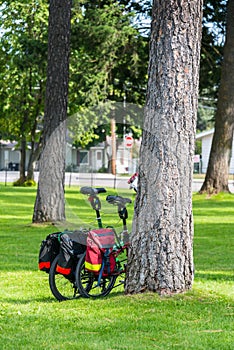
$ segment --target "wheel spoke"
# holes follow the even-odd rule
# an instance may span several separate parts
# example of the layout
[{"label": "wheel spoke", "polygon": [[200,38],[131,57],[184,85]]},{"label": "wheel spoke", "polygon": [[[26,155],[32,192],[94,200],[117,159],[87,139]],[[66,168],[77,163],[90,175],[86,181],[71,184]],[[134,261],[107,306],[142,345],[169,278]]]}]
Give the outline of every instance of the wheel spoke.
[{"label": "wheel spoke", "polygon": [[102,277],[100,283],[98,283],[98,276],[92,273],[85,270],[85,254],[79,261],[76,271],[76,281],[79,291],[80,294],[85,297],[91,297],[95,298],[98,297],[105,296],[110,293],[110,292],[114,285],[116,278],[116,276]]}]

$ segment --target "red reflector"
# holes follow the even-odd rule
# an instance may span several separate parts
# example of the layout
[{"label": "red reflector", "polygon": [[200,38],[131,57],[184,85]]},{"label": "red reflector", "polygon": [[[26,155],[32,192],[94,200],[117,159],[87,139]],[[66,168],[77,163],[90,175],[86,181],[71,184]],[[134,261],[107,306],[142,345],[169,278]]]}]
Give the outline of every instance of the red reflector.
[{"label": "red reflector", "polygon": [[57,272],[63,275],[69,275],[71,272],[71,268],[64,268],[58,265],[57,264],[56,271]]},{"label": "red reflector", "polygon": [[38,265],[40,270],[46,269],[50,269],[50,261],[46,262],[40,262]]}]

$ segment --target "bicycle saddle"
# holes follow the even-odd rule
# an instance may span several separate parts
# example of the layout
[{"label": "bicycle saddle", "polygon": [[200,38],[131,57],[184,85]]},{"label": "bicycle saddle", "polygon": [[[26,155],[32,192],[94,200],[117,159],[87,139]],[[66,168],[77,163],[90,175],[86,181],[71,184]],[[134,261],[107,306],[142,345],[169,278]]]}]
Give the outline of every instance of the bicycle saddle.
[{"label": "bicycle saddle", "polygon": [[106,191],[106,189],[104,188],[94,188],[86,186],[85,187],[81,187],[80,191],[82,194],[91,195],[96,195],[100,193],[105,193]]},{"label": "bicycle saddle", "polygon": [[128,198],[119,196],[112,195],[108,195],[106,198],[106,201],[111,204],[115,205],[119,205],[124,206],[128,203],[132,203],[132,200]]}]

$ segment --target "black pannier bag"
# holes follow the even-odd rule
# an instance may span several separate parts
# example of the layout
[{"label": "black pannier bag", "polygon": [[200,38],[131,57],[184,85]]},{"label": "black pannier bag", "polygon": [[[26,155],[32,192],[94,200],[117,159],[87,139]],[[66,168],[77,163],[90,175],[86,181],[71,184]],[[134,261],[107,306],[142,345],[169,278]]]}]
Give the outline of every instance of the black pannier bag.
[{"label": "black pannier bag", "polygon": [[60,249],[58,261],[56,269],[56,272],[68,277],[70,277],[75,270],[78,260],[79,256],[85,252],[86,250],[87,233],[82,231],[65,231],[60,238]]},{"label": "black pannier bag", "polygon": [[38,264],[39,270],[49,273],[51,265],[55,257],[59,254],[60,248],[60,244],[59,240],[61,233],[62,232],[57,232],[55,233],[49,234],[46,238],[46,239],[41,242],[41,246],[39,251],[39,255]]}]

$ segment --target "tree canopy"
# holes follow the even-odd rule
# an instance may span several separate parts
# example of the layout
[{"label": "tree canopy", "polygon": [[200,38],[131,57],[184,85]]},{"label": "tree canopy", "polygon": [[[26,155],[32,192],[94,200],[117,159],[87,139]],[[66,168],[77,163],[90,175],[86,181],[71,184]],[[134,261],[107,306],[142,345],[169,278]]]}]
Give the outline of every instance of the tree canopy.
[{"label": "tree canopy", "polygon": [[[139,2],[125,0],[81,1],[73,0],[72,17],[71,50],[68,113],[79,125],[79,129],[73,139],[75,145],[85,147],[100,141],[104,134],[99,132],[102,124],[107,126],[108,120],[105,115],[92,118],[92,124],[87,116],[101,102],[110,101],[120,103],[125,102],[142,106],[145,102],[147,75],[148,51],[151,11],[151,2],[147,0]],[[37,158],[43,124],[46,71],[48,4],[41,0],[19,1],[2,1],[0,24],[1,29],[0,106],[1,136],[19,141],[21,150],[30,142],[33,147],[31,151],[32,161]],[[210,0],[204,0],[203,31],[201,55],[199,107],[198,111],[197,130],[201,131],[214,125],[214,114],[217,103],[217,93],[220,82],[220,69],[223,57],[223,48],[226,19],[226,1]],[[118,133],[122,132],[120,126]]]},{"label": "tree canopy", "polygon": [[[91,3],[87,1],[74,1],[72,13],[71,51],[68,111],[72,118],[76,118],[76,113],[82,116],[82,120],[78,119],[80,130],[73,141],[85,145],[96,138],[94,130],[100,123],[95,117],[92,124],[86,120],[87,109],[95,107],[102,101],[110,100],[122,102],[125,97],[128,102],[144,105],[148,55],[148,36],[142,36],[139,29],[139,18],[136,25],[136,18],[146,14],[148,1],[137,4],[133,1],[95,1]],[[41,1],[30,0],[32,1],[4,1],[2,7],[2,15],[0,21],[0,25],[2,29],[1,42],[1,64],[0,78],[2,82],[0,90],[1,103],[0,108],[0,117],[2,121],[2,134],[25,143],[39,141],[43,122],[46,73],[46,68],[48,5]],[[87,137],[83,136],[85,127]]]}]

